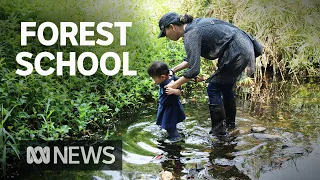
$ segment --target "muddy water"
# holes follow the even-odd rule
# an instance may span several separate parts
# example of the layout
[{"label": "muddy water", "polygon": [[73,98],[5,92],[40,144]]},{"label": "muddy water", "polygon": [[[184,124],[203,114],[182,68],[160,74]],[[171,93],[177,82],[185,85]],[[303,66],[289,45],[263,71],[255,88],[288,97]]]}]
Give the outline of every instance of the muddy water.
[{"label": "muddy water", "polygon": [[[155,125],[156,105],[152,103],[146,105],[134,118],[127,120],[125,124],[130,121],[129,125],[119,127],[114,135],[123,139],[123,169],[122,173],[115,171],[75,172],[43,172],[32,175],[29,179],[41,179],[49,176],[55,179],[119,179],[158,179],[162,176],[173,177],[177,179],[306,179],[319,179],[320,173],[320,144],[319,132],[320,124],[320,90],[319,83],[315,82],[301,85],[297,85],[293,83],[273,83],[256,86],[253,92],[250,86],[243,89],[249,93],[238,93],[237,102],[237,114],[236,123],[240,132],[238,136],[228,141],[221,141],[209,135],[210,123],[206,97],[204,92],[189,94],[186,99],[182,99],[187,117],[186,121],[179,124],[178,129],[185,140],[174,144],[167,144],[163,142],[167,133]],[[265,131],[253,133],[250,129],[255,128],[265,129]]]},{"label": "muddy water", "polygon": [[[179,124],[180,133],[184,136],[184,141],[173,145],[162,143],[165,133],[158,127],[154,123],[156,107],[152,106],[143,111],[139,119],[129,127],[124,136],[124,149],[128,149],[128,153],[124,155],[124,175],[131,179],[158,178],[163,170],[171,172],[173,176],[179,179],[227,179],[231,178],[238,179],[269,179],[273,178],[280,179],[284,178],[297,179],[318,179],[319,172],[314,170],[320,162],[319,147],[319,128],[320,124],[319,113],[320,95],[318,83],[313,83],[301,85],[297,85],[290,83],[272,83],[254,89],[260,93],[243,93],[238,95],[238,113],[236,121],[241,135],[229,142],[221,142],[208,135],[210,127],[210,122],[206,104],[207,100],[201,93],[191,95],[187,100],[183,100],[187,118],[184,123]],[[252,127],[265,127],[265,131],[261,133],[251,133]],[[148,178],[143,177],[148,175]]]}]

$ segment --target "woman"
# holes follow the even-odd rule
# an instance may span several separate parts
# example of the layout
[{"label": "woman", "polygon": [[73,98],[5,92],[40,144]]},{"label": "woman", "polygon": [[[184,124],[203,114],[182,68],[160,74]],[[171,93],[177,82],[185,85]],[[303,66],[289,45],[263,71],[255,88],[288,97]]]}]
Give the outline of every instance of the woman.
[{"label": "woman", "polygon": [[194,19],[189,15],[179,16],[177,13],[171,12],[162,16],[159,22],[159,26],[161,31],[159,37],[165,36],[171,40],[177,41],[179,38],[184,37],[184,44],[187,56],[181,63],[172,69],[173,73],[177,72],[183,69],[188,68],[182,75],[180,79],[167,85],[166,87],[176,88],[196,77],[200,71],[200,56],[210,60],[218,59],[218,68],[206,82],[209,83],[207,89],[209,100],[209,108],[211,119],[211,129],[209,133],[218,136],[223,136],[227,134],[226,127],[231,129],[235,128],[236,104],[235,100],[234,87],[240,75],[249,64],[249,74],[253,73],[255,59],[254,48],[250,38],[245,32],[227,22],[212,18],[198,18]]}]

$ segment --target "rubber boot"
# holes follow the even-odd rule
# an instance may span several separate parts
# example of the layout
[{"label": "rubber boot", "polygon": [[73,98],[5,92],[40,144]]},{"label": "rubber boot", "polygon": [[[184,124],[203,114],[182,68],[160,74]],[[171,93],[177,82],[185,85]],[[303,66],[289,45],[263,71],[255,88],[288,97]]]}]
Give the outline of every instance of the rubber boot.
[{"label": "rubber boot", "polygon": [[229,129],[233,129],[235,128],[235,124],[236,108],[236,101],[234,97],[233,99],[227,100],[223,99],[225,100],[223,100],[224,106],[226,117],[226,127]]},{"label": "rubber boot", "polygon": [[225,117],[225,112],[223,104],[209,104],[209,109],[211,118],[211,122],[212,126],[210,127],[212,127],[209,133],[215,136],[224,136],[227,134],[224,123]]},{"label": "rubber boot", "polygon": [[167,131],[169,135],[169,137],[163,142],[168,143],[174,143],[180,141],[182,139],[178,131],[176,130],[178,129],[167,129]]}]

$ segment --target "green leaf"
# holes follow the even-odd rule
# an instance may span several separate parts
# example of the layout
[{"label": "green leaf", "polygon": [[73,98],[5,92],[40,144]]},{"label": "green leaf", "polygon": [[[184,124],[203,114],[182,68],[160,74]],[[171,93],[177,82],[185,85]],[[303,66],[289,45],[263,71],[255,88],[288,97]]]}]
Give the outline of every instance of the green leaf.
[{"label": "green leaf", "polygon": [[[12,111],[16,106],[12,107],[10,111],[6,114],[5,118],[3,119],[1,123],[2,125],[3,126],[5,122],[9,117],[10,116]],[[2,106],[2,108],[3,108],[3,107]]]},{"label": "green leaf", "polygon": [[16,144],[12,144],[9,140],[8,144],[13,150],[18,158],[20,159],[19,152],[20,151],[16,148]]}]

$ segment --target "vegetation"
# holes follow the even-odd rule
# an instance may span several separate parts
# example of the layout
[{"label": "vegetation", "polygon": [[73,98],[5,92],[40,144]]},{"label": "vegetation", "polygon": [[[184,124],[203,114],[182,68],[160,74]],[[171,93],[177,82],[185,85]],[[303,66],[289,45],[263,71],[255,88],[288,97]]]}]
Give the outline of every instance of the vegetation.
[{"label": "vegetation", "polygon": [[[167,62],[172,66],[178,64],[185,55],[184,48],[181,41],[175,42],[157,38],[158,31],[158,20],[162,14],[171,11],[184,12],[199,17],[217,17],[231,22],[256,36],[265,47],[265,54],[256,60],[257,68],[256,77],[263,77],[266,69],[271,67],[274,73],[278,73],[285,79],[288,75],[296,78],[308,76],[319,76],[320,53],[319,55],[319,11],[320,3],[316,0],[303,1],[279,0],[243,0],[239,1],[221,0],[189,0],[168,2],[139,0],[103,1],[76,0],[72,1],[56,0],[35,0],[31,1],[21,0],[0,0],[0,103],[1,109],[0,144],[2,170],[5,171],[7,154],[18,154],[16,140],[27,139],[41,139],[50,140],[61,139],[67,136],[78,137],[89,134],[91,129],[102,129],[108,138],[116,123],[123,120],[120,115],[128,111],[133,112],[146,102],[155,99],[157,95],[156,87],[146,73],[147,66],[154,60],[162,60]],[[123,76],[121,72],[114,76],[106,76],[100,71],[91,76],[76,75],[70,76],[67,69],[63,76],[52,75],[43,77],[35,72],[25,77],[16,74],[16,69],[21,68],[14,59],[18,53],[25,51],[30,52],[35,55],[29,62],[33,62],[36,54],[46,51],[53,53],[60,52],[64,53],[63,59],[69,59],[69,52],[73,51],[78,55],[86,51],[95,53],[99,57],[106,52],[129,52],[130,68],[138,72],[138,76]],[[28,46],[20,46],[20,22],[35,21],[39,23],[49,21],[58,24],[63,21],[68,21],[77,23],[85,21],[106,22],[126,21],[133,22],[132,28],[127,29],[127,47],[119,46],[119,36],[115,34],[115,42],[108,47],[100,46],[71,46],[70,43],[66,46],[55,45],[46,47],[42,45],[34,38]],[[202,61],[202,74],[208,76],[212,71],[212,61]],[[42,65],[44,69],[57,66],[55,61],[45,61]],[[52,32],[45,30],[45,37],[50,37]],[[91,68],[90,61],[85,61],[85,67]],[[111,29],[112,33],[119,34],[119,29]],[[114,63],[108,62],[107,67],[113,67]],[[248,84],[253,80],[242,81]]]},{"label": "vegetation", "polygon": [[319,34],[320,24],[318,20],[320,18],[319,14],[320,6],[319,1],[315,0],[309,0],[305,1],[299,0],[241,0],[237,1],[225,0],[184,0],[185,12],[200,17],[214,17],[228,21],[245,30],[253,35],[263,44],[265,53],[262,57],[256,59],[256,77],[263,78],[268,68],[274,72],[274,75],[279,74],[284,81],[290,76],[298,80],[303,76],[320,76],[320,58],[319,54],[320,44]]}]

